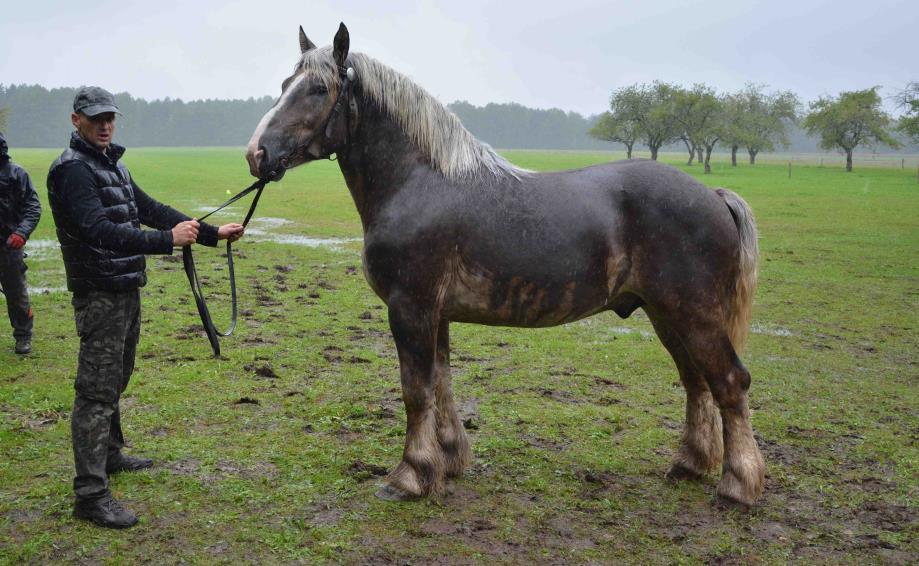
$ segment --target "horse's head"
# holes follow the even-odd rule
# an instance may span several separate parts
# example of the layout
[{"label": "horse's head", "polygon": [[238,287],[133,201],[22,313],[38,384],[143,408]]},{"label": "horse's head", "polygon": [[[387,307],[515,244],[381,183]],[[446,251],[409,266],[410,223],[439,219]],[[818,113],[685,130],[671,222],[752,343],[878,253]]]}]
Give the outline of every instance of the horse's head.
[{"label": "horse's head", "polygon": [[331,47],[318,48],[307,38],[301,26],[299,33],[301,56],[292,75],[283,82],[281,96],[275,104],[262,118],[249,141],[246,156],[252,176],[277,180],[283,176],[285,170],[309,161],[330,156],[347,141],[347,119],[339,114],[349,112],[347,100],[335,110],[336,103],[343,88],[346,65],[349,49],[349,34],[345,25],[341,24]]}]

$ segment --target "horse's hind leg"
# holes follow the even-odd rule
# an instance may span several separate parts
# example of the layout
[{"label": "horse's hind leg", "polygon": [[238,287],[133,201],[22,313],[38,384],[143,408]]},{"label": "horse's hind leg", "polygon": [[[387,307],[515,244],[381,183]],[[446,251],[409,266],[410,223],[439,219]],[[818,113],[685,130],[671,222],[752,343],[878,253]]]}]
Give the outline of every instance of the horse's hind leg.
[{"label": "horse's hind leg", "polygon": [[435,382],[437,437],[444,454],[447,478],[461,475],[470,462],[471,456],[468,438],[462,423],[457,413],[452,394],[452,380],[450,370],[449,324],[448,320],[441,320],[437,335],[437,346],[435,360]]},{"label": "horse's hind leg", "polygon": [[396,500],[412,499],[438,492],[442,490],[445,467],[444,455],[439,441],[436,415],[435,370],[435,357],[438,325],[434,313],[419,306],[407,298],[402,300],[390,300],[389,309],[390,326],[398,350],[403,398],[406,407],[407,429],[403,456],[399,465],[389,475],[377,495],[383,499]]},{"label": "horse's hind leg", "polygon": [[675,333],[659,320],[652,318],[657,334],[675,362],[687,396],[684,427],[679,449],[674,456],[667,477],[676,480],[697,478],[708,472],[716,470],[722,462],[723,453],[722,426],[721,416],[704,377],[694,366],[686,350]]},{"label": "horse's hind leg", "polygon": [[753,435],[748,404],[747,392],[751,381],[750,374],[737,357],[728,335],[721,325],[701,323],[697,320],[694,324],[679,330],[680,340],[693,364],[703,376],[721,413],[723,432],[724,455],[721,478],[717,490],[718,496],[751,506],[762,493],[765,471],[764,462]]}]

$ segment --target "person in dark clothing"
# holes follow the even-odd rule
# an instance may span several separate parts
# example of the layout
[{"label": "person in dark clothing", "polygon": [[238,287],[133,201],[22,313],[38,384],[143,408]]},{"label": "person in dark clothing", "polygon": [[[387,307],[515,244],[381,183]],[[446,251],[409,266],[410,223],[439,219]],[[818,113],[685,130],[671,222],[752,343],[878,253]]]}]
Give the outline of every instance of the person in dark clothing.
[{"label": "person in dark clothing", "polygon": [[[140,288],[146,284],[145,254],[171,254],[173,248],[197,242],[214,247],[221,238],[234,241],[243,235],[243,225],[234,223],[216,227],[201,223],[152,198],[135,183],[121,159],[126,148],[112,143],[117,110],[113,96],[100,87],[83,87],[75,97],[71,119],[75,128],[68,147],[50,167],[47,183],[49,200],[65,265],[68,289],[73,293],[72,302],[80,345],[71,428],[76,472],[74,516],[109,528],[127,528],[137,523],[137,517],[113,498],[108,487],[107,474],[152,467],[152,459],[130,457],[121,452],[125,444],[120,421],[119,401],[133,371],[140,326]],[[142,224],[155,230],[141,229]]]},{"label": "person in dark clothing", "polygon": [[24,256],[23,247],[40,219],[41,207],[35,190],[27,172],[11,160],[8,154],[8,145],[2,133],[0,133],[0,288],[4,293],[15,342],[15,352],[22,355],[30,353],[33,324],[33,314],[30,305],[26,279],[26,266],[23,260]]}]

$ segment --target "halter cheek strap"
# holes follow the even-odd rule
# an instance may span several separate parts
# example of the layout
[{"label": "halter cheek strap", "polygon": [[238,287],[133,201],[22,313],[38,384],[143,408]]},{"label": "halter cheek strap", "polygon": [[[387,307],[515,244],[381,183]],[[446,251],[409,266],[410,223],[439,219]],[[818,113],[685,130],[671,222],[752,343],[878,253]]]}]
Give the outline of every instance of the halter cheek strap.
[{"label": "halter cheek strap", "polygon": [[[309,138],[306,142],[294,148],[287,157],[281,160],[280,165],[283,169],[291,169],[292,158],[301,152],[310,156],[309,148],[321,134],[323,138],[323,146],[332,141],[336,124],[339,118],[344,114],[345,126],[345,136],[343,145],[349,145],[351,135],[356,123],[354,119],[357,113],[357,107],[353,97],[353,85],[356,71],[351,67],[343,68],[339,66],[339,73],[341,84],[335,103],[323,126],[317,129],[314,135]],[[331,155],[337,151],[333,150],[324,155],[315,156],[313,157],[331,159]]]}]

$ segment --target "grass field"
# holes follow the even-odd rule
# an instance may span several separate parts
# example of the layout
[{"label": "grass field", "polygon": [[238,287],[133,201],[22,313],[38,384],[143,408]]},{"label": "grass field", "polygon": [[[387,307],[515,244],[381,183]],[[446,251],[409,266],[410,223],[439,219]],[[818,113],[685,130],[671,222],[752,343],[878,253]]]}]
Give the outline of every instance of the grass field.
[{"label": "grass field", "polygon": [[[441,497],[413,503],[386,503],[373,497],[379,477],[400,460],[404,430],[397,362],[383,307],[360,275],[360,224],[336,164],[323,162],[296,170],[266,191],[248,238],[237,245],[242,320],[235,336],[223,340],[225,359],[212,360],[177,256],[150,258],[137,370],[121,405],[131,451],[157,460],[153,470],[113,477],[112,491],[143,519],[125,533],[98,529],[70,518],[72,465],[69,424],[78,343],[44,188],[46,170],[57,151],[13,150],[13,158],[31,171],[46,210],[28,249],[36,315],[34,353],[24,359],[13,354],[11,337],[0,342],[0,562],[306,563],[321,562],[378,563],[916,563],[919,416],[919,188],[915,170],[797,166],[789,180],[786,165],[714,165],[713,175],[673,162],[710,185],[728,187],[748,199],[758,219],[762,257],[751,339],[744,360],[752,374],[753,424],[769,468],[765,496],[750,513],[721,508],[712,499],[717,478],[674,484],[663,479],[680,432],[685,399],[674,366],[640,311],[626,321],[610,313],[558,328],[531,330],[452,325],[455,392],[474,447],[474,466]],[[128,151],[125,161],[148,193],[187,212],[199,214],[250,182],[240,149],[146,149]],[[522,167],[555,171],[609,160],[611,153],[507,151],[506,156]],[[220,251],[201,249],[197,261],[209,284],[218,325],[228,317],[226,283]],[[220,218],[237,221],[245,211],[242,204]]]}]

